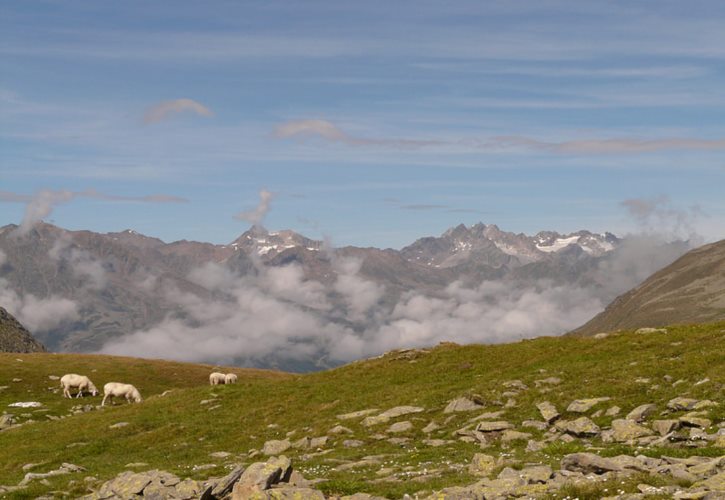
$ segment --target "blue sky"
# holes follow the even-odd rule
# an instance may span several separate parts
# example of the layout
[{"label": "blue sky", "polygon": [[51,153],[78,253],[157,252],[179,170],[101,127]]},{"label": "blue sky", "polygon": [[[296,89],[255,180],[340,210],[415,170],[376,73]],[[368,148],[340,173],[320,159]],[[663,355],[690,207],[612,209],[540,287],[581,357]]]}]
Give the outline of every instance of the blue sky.
[{"label": "blue sky", "polygon": [[22,222],[28,201],[50,199],[44,219],[66,228],[107,232],[130,228],[169,241],[184,239],[229,243],[249,226],[234,215],[255,209],[261,189],[274,193],[263,224],[270,229],[292,228],[309,236],[330,238],[335,245],[398,247],[461,223],[495,223],[505,230],[533,233],[543,229],[611,231],[621,234],[638,229],[622,201],[636,199],[651,217],[646,223],[669,231],[678,221],[711,241],[725,235],[725,2],[598,2],[574,1],[438,2],[318,1],[182,2],[17,1],[0,3],[0,225]]}]

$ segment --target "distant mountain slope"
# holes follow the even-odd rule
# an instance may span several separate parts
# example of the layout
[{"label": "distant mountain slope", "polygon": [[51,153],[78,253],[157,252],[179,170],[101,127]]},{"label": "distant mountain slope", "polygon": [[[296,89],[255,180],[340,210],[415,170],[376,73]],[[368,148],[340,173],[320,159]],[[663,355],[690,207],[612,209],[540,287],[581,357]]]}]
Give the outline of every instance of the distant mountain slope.
[{"label": "distant mountain slope", "polygon": [[642,327],[655,327],[670,324],[701,323],[717,321],[725,319],[725,239],[690,251],[670,265],[657,272],[637,287],[615,299],[605,310],[581,327],[571,333],[577,335],[591,335],[601,332]]},{"label": "distant mountain slope", "polygon": [[0,307],[0,352],[14,352],[19,353],[38,352],[42,352],[46,351],[45,347],[34,338],[31,333],[10,314],[4,308]]}]

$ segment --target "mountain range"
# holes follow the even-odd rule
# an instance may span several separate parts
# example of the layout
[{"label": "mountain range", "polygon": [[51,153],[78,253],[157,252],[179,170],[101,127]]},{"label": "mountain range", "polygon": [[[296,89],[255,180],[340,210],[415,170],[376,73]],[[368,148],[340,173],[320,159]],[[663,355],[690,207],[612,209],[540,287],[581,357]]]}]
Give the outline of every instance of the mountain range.
[{"label": "mountain range", "polygon": [[[220,302],[233,305],[242,287],[251,282],[282,305],[291,305],[321,325],[332,324],[360,335],[381,327],[387,318],[399,319],[402,309],[410,310],[413,296],[447,300],[460,288],[474,290],[484,283],[501,282],[511,289],[569,287],[585,289],[597,307],[601,307],[683,253],[687,243],[657,243],[656,257],[640,261],[637,246],[612,234],[583,231],[567,234],[544,231],[533,236],[506,232],[491,224],[459,225],[436,237],[424,237],[399,250],[355,247],[330,248],[326,244],[291,231],[271,232],[256,225],[227,245],[182,240],[170,243],[129,230],[102,234],[89,231],[70,231],[43,222],[21,236],[13,224],[0,229],[0,300],[16,306],[16,315],[52,351],[94,352],[129,333],[147,331],[172,318],[193,326],[204,322]],[[555,331],[542,330],[540,334],[559,334],[577,325],[565,323]],[[309,356],[319,366],[325,356],[318,353]],[[265,366],[276,362],[268,360],[250,363]]]}]

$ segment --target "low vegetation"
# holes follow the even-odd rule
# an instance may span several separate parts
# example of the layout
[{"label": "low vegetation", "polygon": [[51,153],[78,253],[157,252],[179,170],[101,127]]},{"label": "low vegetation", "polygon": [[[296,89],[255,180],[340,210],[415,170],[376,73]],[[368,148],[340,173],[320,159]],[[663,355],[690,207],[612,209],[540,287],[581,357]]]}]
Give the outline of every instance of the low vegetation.
[{"label": "low vegetation", "polygon": [[[567,421],[582,416],[565,410],[574,399],[610,397],[586,414],[602,430],[640,404],[656,404],[655,418],[667,411],[666,403],[677,396],[717,402],[703,411],[715,431],[725,418],[725,322],[706,325],[679,326],[647,333],[621,332],[595,338],[541,338],[502,345],[469,345],[443,344],[431,349],[397,351],[328,371],[301,375],[258,370],[230,369],[240,376],[237,385],[209,386],[208,374],[220,367],[129,358],[67,354],[0,354],[0,412],[11,414],[18,425],[0,433],[0,485],[18,485],[28,470],[47,471],[71,462],[86,471],[33,482],[26,488],[8,494],[10,498],[33,498],[57,490],[59,496],[78,497],[122,471],[158,468],[195,480],[224,475],[236,464],[265,460],[259,451],[270,440],[329,437],[317,447],[289,448],[283,452],[306,478],[323,480],[314,486],[331,495],[363,491],[392,498],[473,483],[479,479],[468,470],[476,452],[504,458],[496,464],[496,473],[507,466],[517,469],[528,463],[548,464],[558,469],[562,456],[579,451],[595,451],[600,455],[719,456],[724,454],[715,442],[692,447],[645,446],[628,443],[605,443],[599,438],[545,441],[546,429],[522,428],[522,421],[542,419],[536,404],[549,400]],[[57,377],[70,372],[88,375],[99,388],[111,380],[135,384],[145,399],[143,403],[99,408],[100,398],[63,399]],[[491,442],[485,449],[456,433],[480,413],[502,412],[498,418],[531,435],[528,439]],[[374,416],[396,406],[414,406],[423,410],[376,425],[363,426],[363,417],[341,420],[338,415],[375,408]],[[442,413],[449,402],[461,396],[482,403],[478,411]],[[606,487],[571,486],[569,493],[594,499]],[[396,433],[385,432],[392,423],[409,420],[412,428]],[[7,405],[25,401],[41,402],[41,408],[12,408]],[[626,481],[618,487],[636,492],[636,481]],[[619,416],[598,412],[616,406],[622,408]],[[526,450],[529,439],[543,444],[539,450]],[[440,428],[426,433],[422,430],[433,421]],[[351,431],[329,432],[339,424]],[[445,442],[429,445],[431,438]]]}]

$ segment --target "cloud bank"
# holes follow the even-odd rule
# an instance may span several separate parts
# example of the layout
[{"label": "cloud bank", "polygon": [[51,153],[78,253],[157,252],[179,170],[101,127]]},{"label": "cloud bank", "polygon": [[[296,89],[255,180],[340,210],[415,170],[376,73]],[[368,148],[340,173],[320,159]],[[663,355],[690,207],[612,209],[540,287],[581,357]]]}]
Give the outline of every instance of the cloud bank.
[{"label": "cloud bank", "polygon": [[146,125],[160,122],[169,119],[175,115],[182,113],[191,113],[199,116],[210,117],[214,114],[209,108],[194,100],[186,98],[177,99],[161,102],[148,108],[144,114],[143,121]]}]

